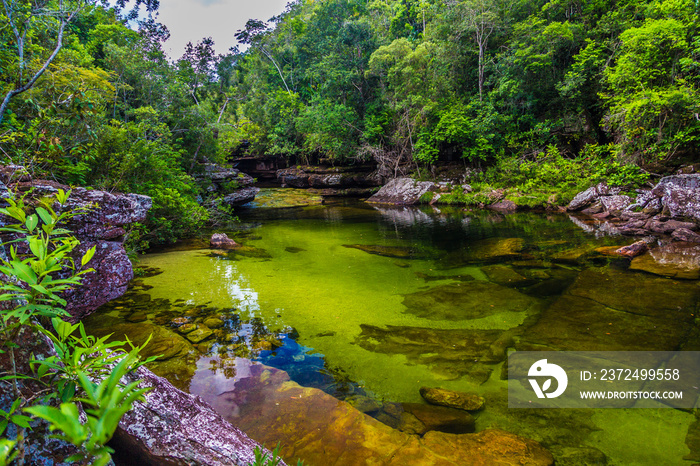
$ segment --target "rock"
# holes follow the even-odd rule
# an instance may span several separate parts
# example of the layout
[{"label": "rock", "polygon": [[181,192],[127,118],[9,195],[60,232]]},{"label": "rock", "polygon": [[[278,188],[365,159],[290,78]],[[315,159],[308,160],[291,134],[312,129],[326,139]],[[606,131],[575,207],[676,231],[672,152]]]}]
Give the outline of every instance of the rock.
[{"label": "rock", "polygon": [[597,214],[604,212],[605,209],[602,203],[598,200],[588,207],[582,210],[581,209],[581,213],[588,215],[592,215]]},{"label": "rock", "polygon": [[[602,198],[606,196],[616,196],[622,192],[620,188],[609,188],[606,183],[602,182],[595,186],[581,192],[577,194],[567,206],[567,211],[578,211],[597,201],[603,202]],[[610,205],[616,205],[622,199],[617,199],[615,200],[608,200]]]},{"label": "rock", "polygon": [[348,403],[352,406],[359,411],[364,413],[368,413],[380,410],[382,407],[377,401],[372,398],[366,396],[358,395],[353,395],[343,400]]},{"label": "rock", "polygon": [[367,253],[387,257],[405,259],[417,259],[424,258],[426,254],[422,254],[414,248],[410,247],[394,246],[372,245],[348,244],[344,244],[341,246],[348,248],[358,249]]},{"label": "rock", "polygon": [[477,434],[451,434],[429,431],[422,439],[396,430],[358,411],[351,406],[315,388],[303,387],[291,381],[286,373],[266,366],[238,359],[235,379],[221,380],[217,393],[206,389],[207,381],[191,386],[193,393],[200,393],[216,410],[259,442],[270,444],[281,443],[281,456],[289,461],[301,457],[307,464],[324,465],[342,464],[353,465],[377,464],[394,465],[420,464],[443,465],[526,464],[535,465],[552,465],[552,457],[536,442],[501,431],[488,430]]},{"label": "rock", "polygon": [[[405,412],[410,414],[422,424],[423,430],[415,433],[422,435],[426,432],[431,431],[437,431],[457,434],[470,433],[475,431],[475,421],[473,416],[464,410],[444,406],[428,405],[420,403],[403,403],[402,406]],[[403,431],[400,424],[399,429]]]},{"label": "rock", "polygon": [[[212,163],[204,163],[204,175],[216,184],[220,185],[234,181],[238,186],[245,187],[253,185],[256,181],[250,176],[241,172],[237,169],[233,168],[224,167],[220,165]],[[202,178],[200,175],[196,178]]]},{"label": "rock", "polygon": [[647,242],[643,240],[634,243],[630,245],[619,248],[615,252],[620,255],[626,257],[632,258],[642,254],[649,249]]},{"label": "rock", "polygon": [[81,285],[62,294],[67,303],[66,310],[71,314],[72,320],[77,321],[92,313],[96,309],[110,301],[119,297],[125,293],[129,282],[133,277],[133,268],[121,242],[105,241],[92,242],[81,240],[80,244],[73,252],[74,259],[79,263],[80,258],[90,247],[95,246],[96,250],[92,259],[87,265],[95,270],[84,275]]},{"label": "rock", "polygon": [[299,247],[289,246],[291,247],[286,247],[285,250],[287,252],[295,254],[297,253],[304,252],[307,250]]},{"label": "rock", "polygon": [[[124,294],[128,283],[133,277],[132,267],[122,243],[125,231],[122,227],[131,223],[144,221],[152,203],[150,197],[134,194],[122,194],[82,188],[73,188],[64,209],[82,210],[86,213],[72,217],[68,227],[82,244],[73,251],[72,257],[79,263],[82,256],[90,247],[95,246],[97,251],[87,266],[96,270],[83,276],[82,285],[66,292],[62,295],[68,302],[66,309],[76,321],[86,316],[105,303]],[[66,192],[71,188],[52,181],[42,180],[31,180],[22,174],[20,181],[10,186],[21,192],[32,189],[32,196],[52,195],[62,188]],[[17,171],[11,167],[12,172]]]},{"label": "rock", "polygon": [[224,323],[221,319],[213,317],[211,317],[204,320],[203,324],[207,327],[211,329],[216,329],[221,327],[225,324]]},{"label": "rock", "polygon": [[198,343],[206,339],[212,335],[213,331],[205,326],[201,325],[196,329],[186,334],[186,338],[193,343]]},{"label": "rock", "polygon": [[211,465],[231,465],[244,466],[255,462],[254,450],[261,447],[239,429],[228,422],[199,397],[188,394],[175,388],[166,380],[155,375],[142,366],[133,374],[127,376],[129,382],[138,379],[142,380],[141,387],[149,387],[153,389],[145,394],[145,402],[136,402],[133,409],[124,415],[112,441],[114,448],[128,453],[129,458],[124,458],[128,464],[182,464],[206,466]]},{"label": "rock", "polygon": [[431,191],[435,191],[439,188],[435,183],[426,181],[417,181],[410,178],[396,178],[391,180],[385,185],[375,194],[370,197],[366,202],[380,204],[409,205],[416,204],[423,194]]},{"label": "rock", "polygon": [[185,323],[178,328],[177,331],[182,334],[186,334],[191,332],[197,329],[197,324],[191,323]]},{"label": "rock", "polygon": [[283,187],[289,186],[299,188],[305,188],[309,187],[308,181],[309,177],[309,174],[300,169],[294,168],[290,168],[286,169],[282,169],[277,171],[277,179]]},{"label": "rock", "polygon": [[428,403],[441,406],[469,411],[475,411],[481,409],[485,402],[484,398],[477,395],[438,388],[420,387],[420,394]]},{"label": "rock", "polygon": [[260,188],[254,187],[245,187],[237,190],[233,193],[225,196],[221,201],[230,206],[239,206],[245,204],[254,200],[256,195],[260,190]]},{"label": "rock", "polygon": [[480,263],[499,262],[516,259],[520,258],[520,253],[524,247],[524,240],[521,238],[489,238],[482,240],[476,241],[468,245],[465,249],[451,253],[441,261],[440,266],[443,268],[448,268],[461,267],[470,263]]},{"label": "rock", "polygon": [[[432,431],[425,434],[421,443],[427,448],[439,455],[446,454],[451,451],[455,451],[463,455],[457,463],[461,465],[505,465],[513,466],[520,465],[554,465],[554,460],[551,454],[538,443],[499,429],[488,429],[475,434],[466,434],[458,435]],[[397,462],[391,464],[420,464],[411,460],[410,456],[406,455],[403,463]]]},{"label": "rock", "polygon": [[667,209],[672,217],[685,217],[690,218],[696,221],[700,221],[700,175],[696,174],[689,174],[687,175],[675,175],[662,178],[657,185],[653,188],[652,192],[656,197],[660,197],[662,206]]},{"label": "rock", "polygon": [[630,265],[630,270],[638,270],[666,277],[692,280],[700,278],[700,245],[693,243],[676,242],[668,244],[652,249],[647,254],[634,258]]},{"label": "rock", "polygon": [[514,212],[518,209],[518,205],[514,202],[506,199],[507,200],[502,200],[489,205],[488,208],[494,210],[506,213]]},{"label": "rock", "polygon": [[700,243],[700,234],[694,232],[686,228],[681,228],[674,230],[671,236],[676,241],[689,242],[696,243]]},{"label": "rock", "polygon": [[611,196],[601,196],[600,201],[604,209],[609,212],[617,212],[622,211],[629,206],[632,202],[631,198],[626,195],[613,195]]},{"label": "rock", "polygon": [[698,228],[696,223],[688,222],[682,222],[675,220],[662,221],[657,218],[653,218],[648,220],[644,226],[644,228],[650,231],[655,233],[666,234],[670,234],[675,230],[680,228],[684,228],[690,230],[694,230]]},{"label": "rock", "polygon": [[145,321],[149,318],[145,312],[137,312],[132,314],[126,319],[129,322],[136,323]]},{"label": "rock", "polygon": [[452,321],[478,319],[496,314],[514,312],[533,312],[539,309],[539,302],[535,299],[512,289],[488,282],[479,281],[441,285],[426,290],[405,295],[403,302],[407,312],[422,318],[434,320],[448,320]]},{"label": "rock", "polygon": [[574,283],[547,309],[540,315],[538,321],[524,332],[519,342],[515,346],[517,350],[618,351],[671,351],[680,347],[689,336],[695,317],[695,304],[700,296],[700,291],[694,283],[669,280],[645,274],[632,273],[608,268],[595,269],[589,268],[580,273]]},{"label": "rock", "polygon": [[[25,442],[26,449],[25,464],[44,466],[66,466],[78,464],[67,460],[71,455],[78,453],[78,449],[70,443],[54,438],[47,423],[41,420],[31,422],[32,429],[25,431]],[[13,341],[17,346],[14,351],[15,359],[15,366],[18,374],[30,375],[34,373],[30,366],[30,360],[35,359],[44,359],[56,355],[53,346],[48,338],[27,326],[23,326],[18,331]],[[17,379],[17,385],[19,390],[24,393],[39,393],[47,387],[30,378],[26,379]],[[13,391],[5,382],[0,393],[0,409],[8,413],[15,399]],[[0,355],[0,370],[5,376],[12,371],[12,364],[9,351],[2,351]],[[16,439],[16,430],[11,423],[7,430],[3,432],[3,438]],[[58,403],[54,401],[53,405],[57,407]]]},{"label": "rock", "polygon": [[233,240],[229,238],[225,233],[215,233],[211,235],[210,243],[210,247],[213,248],[226,250],[230,249],[234,249],[240,246]]},{"label": "rock", "polygon": [[393,326],[380,327],[362,324],[360,334],[354,342],[367,351],[391,355],[396,355],[406,359],[409,363],[425,365],[429,370],[445,380],[464,378],[481,384],[488,379],[493,369],[493,364],[504,361],[507,345],[512,344],[512,340],[507,332],[500,330],[434,329],[421,327]]},{"label": "rock", "polygon": [[511,267],[499,264],[492,265],[481,267],[481,271],[488,277],[489,281],[503,286],[514,287],[520,287],[534,284],[537,281],[524,276],[517,272]]}]

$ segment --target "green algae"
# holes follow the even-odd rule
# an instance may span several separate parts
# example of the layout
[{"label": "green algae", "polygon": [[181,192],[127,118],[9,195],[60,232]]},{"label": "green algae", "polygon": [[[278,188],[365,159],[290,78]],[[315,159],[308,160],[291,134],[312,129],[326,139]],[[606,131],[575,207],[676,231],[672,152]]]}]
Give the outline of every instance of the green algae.
[{"label": "green algae", "polygon": [[[295,341],[323,356],[327,373],[336,378],[340,392],[346,380],[356,382],[378,401],[420,402],[420,386],[434,386],[482,394],[488,402],[476,420],[477,431],[496,426],[539,440],[554,452],[559,464],[587,464],[600,457],[612,464],[631,464],[650,441],[657,442],[651,457],[658,459],[667,448],[667,459],[654,464],[682,464],[684,434],[695,417],[669,409],[656,415],[624,414],[629,410],[508,410],[505,381],[501,379],[501,366],[509,347],[520,349],[670,349],[688,342],[697,295],[693,281],[681,285],[663,278],[611,268],[591,268],[588,251],[614,240],[589,238],[570,224],[519,214],[509,217],[472,215],[466,229],[463,212],[411,214],[408,218],[400,211],[370,210],[354,206],[314,206],[303,209],[282,209],[288,213],[267,218],[253,212],[253,222],[240,241],[265,255],[213,254],[207,249],[193,249],[145,255],[141,265],[162,270],[161,274],[141,279],[140,292],[126,311],[111,309],[122,318],[145,311],[149,319],[169,326],[187,349],[179,362],[172,356],[158,362],[156,373],[176,380],[181,387],[201,386],[193,367],[207,360],[211,369],[236,377],[232,361],[278,348],[275,333],[292,327]],[[224,324],[196,346],[177,333],[176,325],[204,325],[205,319],[220,319]],[[397,265],[395,258],[343,246],[348,245],[374,245],[389,251],[433,251]],[[449,245],[427,239],[442,234],[431,222],[453,229]],[[644,429],[632,428],[627,420],[632,418]],[[565,256],[572,250],[582,252],[573,259]],[[673,303],[681,303],[682,311],[672,309]],[[606,434],[617,429],[620,439]],[[222,317],[221,309],[236,309]]]}]

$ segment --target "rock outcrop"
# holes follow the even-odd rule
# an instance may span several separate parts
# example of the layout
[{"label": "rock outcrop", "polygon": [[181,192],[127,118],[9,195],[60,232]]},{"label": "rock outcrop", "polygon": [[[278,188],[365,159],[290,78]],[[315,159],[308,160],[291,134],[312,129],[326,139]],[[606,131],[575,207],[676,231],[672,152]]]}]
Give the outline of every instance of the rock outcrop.
[{"label": "rock outcrop", "polygon": [[396,178],[391,180],[386,184],[376,193],[369,198],[366,202],[378,204],[407,205],[411,205],[416,204],[423,195],[428,192],[436,192],[440,187],[435,183],[428,181],[419,181],[409,178]]},{"label": "rock outcrop", "polygon": [[[80,246],[74,251],[74,258],[78,260],[87,249],[96,246],[96,252],[88,266],[95,270],[84,275],[82,285],[65,293],[64,297],[68,302],[66,309],[76,321],[81,319],[102,305],[124,293],[128,283],[133,277],[132,267],[123,245],[124,237],[127,231],[123,228],[131,223],[144,221],[152,203],[150,197],[133,194],[120,194],[82,188],[74,188],[64,208],[85,212],[72,218],[67,226],[80,242]],[[31,190],[33,196],[54,195],[60,188],[67,192],[70,187],[46,180],[28,180],[22,176],[23,181],[15,182],[7,177],[8,187],[24,192]]]},{"label": "rock outcrop", "polygon": [[124,415],[111,443],[118,449],[122,458],[130,464],[169,464],[243,466],[254,463],[254,449],[260,446],[240,430],[229,423],[200,398],[186,393],[174,387],[166,380],[155,375],[147,369],[142,367],[129,376],[129,382],[141,379],[141,386],[153,389],[145,394],[145,402],[136,402],[134,408]]},{"label": "rock outcrop", "polygon": [[687,174],[663,177],[653,189],[639,189],[634,202],[629,196],[621,194],[622,189],[609,187],[603,182],[578,194],[567,206],[569,212],[579,211],[596,220],[582,222],[594,231],[604,230],[609,233],[636,236],[654,235],[664,237],[669,234],[674,241],[700,242],[700,235],[694,232],[699,229],[700,219],[700,174]]},{"label": "rock outcrop", "polygon": [[284,187],[290,187],[315,190],[320,194],[326,196],[340,195],[355,196],[365,196],[371,194],[376,188],[382,184],[383,178],[376,172],[372,166],[344,167],[300,167],[277,170],[277,181]]}]

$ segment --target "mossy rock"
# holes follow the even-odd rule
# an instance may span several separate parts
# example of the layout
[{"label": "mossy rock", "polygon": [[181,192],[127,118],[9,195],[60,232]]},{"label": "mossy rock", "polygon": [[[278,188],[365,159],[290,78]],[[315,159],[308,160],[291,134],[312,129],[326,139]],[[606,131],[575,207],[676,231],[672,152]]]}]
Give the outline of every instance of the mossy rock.
[{"label": "mossy rock", "polygon": [[538,310],[540,304],[538,300],[509,288],[483,281],[472,281],[474,282],[442,285],[427,290],[405,295],[403,302],[407,312],[416,316],[432,320],[471,320],[505,312],[525,312]]},{"label": "mossy rock", "polygon": [[420,252],[418,249],[410,247],[393,246],[373,245],[349,244],[344,244],[343,247],[357,249],[371,254],[385,257],[405,259],[420,259],[425,258],[425,254]]}]

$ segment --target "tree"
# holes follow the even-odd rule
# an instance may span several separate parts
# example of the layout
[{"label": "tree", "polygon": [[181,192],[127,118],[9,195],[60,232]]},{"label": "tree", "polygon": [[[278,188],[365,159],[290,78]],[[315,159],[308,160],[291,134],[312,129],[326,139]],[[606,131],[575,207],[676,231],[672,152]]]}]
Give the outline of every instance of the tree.
[{"label": "tree", "polygon": [[[0,105],[0,124],[12,99],[32,88],[56,58],[63,46],[67,27],[82,13],[95,4],[97,0],[60,0],[56,3],[45,0],[3,0],[4,13],[0,18],[0,24],[5,23],[11,31],[9,44],[13,52],[12,56],[7,55],[3,68],[9,71],[9,81],[3,87],[4,97]],[[148,11],[154,11],[157,7],[157,0],[136,0],[135,8],[144,3]],[[46,36],[50,37],[44,44],[40,41]],[[119,4],[123,6],[126,0],[120,0]]]}]

